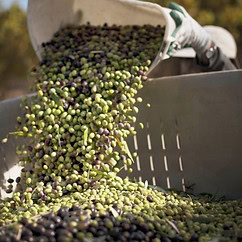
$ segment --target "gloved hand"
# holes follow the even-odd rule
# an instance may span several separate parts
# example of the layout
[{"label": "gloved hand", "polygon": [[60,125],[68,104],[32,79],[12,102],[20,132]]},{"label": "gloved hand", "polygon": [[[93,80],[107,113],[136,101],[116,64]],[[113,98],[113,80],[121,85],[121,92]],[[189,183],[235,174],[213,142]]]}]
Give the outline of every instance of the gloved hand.
[{"label": "gloved hand", "polygon": [[187,12],[183,7],[173,2],[170,2],[168,7],[173,10],[169,13],[174,20],[176,24],[176,28],[172,35],[175,39],[173,43],[172,42],[168,51],[168,55],[172,56],[178,48],[179,49],[180,49],[187,46],[191,46],[194,49],[198,56],[201,56],[207,49],[211,43],[212,42],[211,38],[207,32],[203,29],[201,25],[196,22]]}]

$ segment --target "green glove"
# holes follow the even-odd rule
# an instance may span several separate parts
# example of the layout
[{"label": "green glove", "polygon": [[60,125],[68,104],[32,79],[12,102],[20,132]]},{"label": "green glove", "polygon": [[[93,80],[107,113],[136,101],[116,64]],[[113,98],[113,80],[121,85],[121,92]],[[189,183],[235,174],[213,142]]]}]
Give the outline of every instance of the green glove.
[{"label": "green glove", "polygon": [[203,29],[201,25],[196,22],[187,12],[183,7],[173,2],[170,2],[168,7],[173,10],[170,13],[171,17],[172,17],[176,24],[176,28],[172,35],[175,39],[175,40],[171,45],[168,52],[169,55],[173,55],[175,52],[175,50],[180,49],[187,46],[192,46],[198,55],[200,55],[206,51],[207,47],[211,40],[211,38],[207,32]]}]

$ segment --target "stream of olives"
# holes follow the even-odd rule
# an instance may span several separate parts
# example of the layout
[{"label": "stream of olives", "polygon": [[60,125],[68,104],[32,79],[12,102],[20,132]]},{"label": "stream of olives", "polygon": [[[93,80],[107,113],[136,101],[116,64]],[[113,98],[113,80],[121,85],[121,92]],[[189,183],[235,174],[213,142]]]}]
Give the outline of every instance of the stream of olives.
[{"label": "stream of olives", "polygon": [[34,69],[36,96],[28,103],[23,104],[25,115],[23,119],[18,117],[19,130],[13,134],[30,138],[29,145],[17,149],[20,163],[23,167],[16,190],[11,198],[6,198],[0,205],[0,241],[134,241],[208,241],[214,238],[222,238],[226,241],[238,241],[242,239],[242,222],[241,201],[210,201],[208,197],[197,197],[190,195],[156,190],[141,182],[134,182],[127,178],[123,179],[118,176],[120,170],[127,164],[129,172],[132,172],[133,156],[130,152],[126,140],[127,136],[136,134],[135,126],[138,109],[135,104],[143,101],[137,95],[147,78],[145,75],[160,48],[164,29],[159,26],[107,26],[93,26],[88,24],[76,27],[70,26],[62,29],[55,34],[51,41],[42,45],[42,57],[40,65]]}]

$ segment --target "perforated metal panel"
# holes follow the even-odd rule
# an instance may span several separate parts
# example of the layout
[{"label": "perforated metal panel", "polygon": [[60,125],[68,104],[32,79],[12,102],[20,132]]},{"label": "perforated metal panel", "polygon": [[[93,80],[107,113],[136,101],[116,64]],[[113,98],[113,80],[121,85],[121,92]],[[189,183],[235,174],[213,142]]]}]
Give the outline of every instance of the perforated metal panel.
[{"label": "perforated metal panel", "polygon": [[[144,88],[140,91],[140,95],[143,99],[143,103],[139,105],[140,112],[137,116],[137,123],[142,122],[146,125],[144,129],[137,128],[137,135],[129,139],[130,150],[137,151],[138,155],[133,166],[134,172],[128,175],[137,179],[148,180],[149,184],[157,185],[165,189],[170,188],[193,191],[195,193],[207,192],[220,196],[224,195],[228,198],[242,198],[242,80],[242,71],[235,71],[187,75],[157,79],[145,83]],[[16,116],[22,113],[19,107],[20,97],[0,103],[0,139],[4,138],[7,133],[15,129]],[[20,139],[16,141],[12,136],[7,144],[1,145],[0,154],[0,171],[1,187],[4,183],[3,180],[17,174],[17,171],[11,171],[11,175],[5,171],[13,167],[17,160],[15,154],[15,142],[24,142]],[[150,103],[151,107],[147,108],[145,103]],[[120,175],[125,176],[125,170]]]},{"label": "perforated metal panel", "polygon": [[[220,196],[226,195],[227,198],[242,198],[242,94],[242,71],[225,72],[188,75],[156,79],[150,82],[146,83],[144,89],[139,92],[143,100],[137,120],[144,123],[145,127],[143,130],[137,127],[137,136],[129,140],[131,151],[137,150],[138,157],[133,167],[134,171],[132,175],[138,180],[148,180],[150,184],[158,185],[165,189],[172,188],[200,193],[205,192]],[[151,107],[147,108],[144,103],[150,103]]]}]

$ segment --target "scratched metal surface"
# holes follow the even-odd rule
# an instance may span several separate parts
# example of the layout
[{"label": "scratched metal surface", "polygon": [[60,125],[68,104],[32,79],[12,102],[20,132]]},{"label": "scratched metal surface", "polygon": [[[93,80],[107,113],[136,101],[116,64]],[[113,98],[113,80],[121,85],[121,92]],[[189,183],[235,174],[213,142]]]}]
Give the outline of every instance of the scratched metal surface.
[{"label": "scratched metal surface", "polygon": [[[129,139],[130,150],[137,151],[138,155],[133,166],[134,172],[129,176],[134,177],[138,180],[146,180],[152,185],[157,185],[165,189],[172,188],[183,190],[191,189],[195,194],[205,192],[221,196],[225,195],[229,199],[242,198],[242,134],[242,70],[222,72],[176,76],[157,79],[146,83],[140,93],[143,98],[143,102],[139,107],[140,111],[137,117],[137,123],[142,122],[146,125],[144,129],[137,128],[137,135]],[[24,141],[10,136],[9,143],[0,146],[0,187],[4,188],[5,180],[10,177],[16,177],[20,171],[15,165],[17,161],[15,150],[16,144]],[[15,130],[16,116],[24,113],[19,106],[21,98],[4,101],[0,103],[0,139],[4,138],[8,133]],[[151,103],[151,108],[146,108],[146,103]],[[127,176],[124,170],[120,175]],[[6,194],[2,189],[2,195]]]}]

